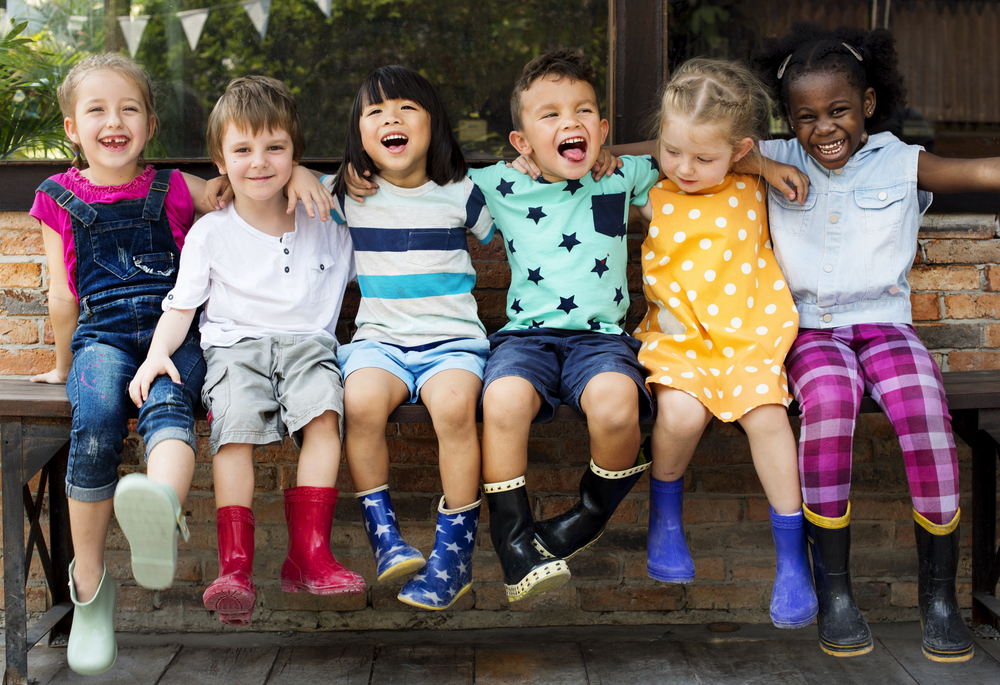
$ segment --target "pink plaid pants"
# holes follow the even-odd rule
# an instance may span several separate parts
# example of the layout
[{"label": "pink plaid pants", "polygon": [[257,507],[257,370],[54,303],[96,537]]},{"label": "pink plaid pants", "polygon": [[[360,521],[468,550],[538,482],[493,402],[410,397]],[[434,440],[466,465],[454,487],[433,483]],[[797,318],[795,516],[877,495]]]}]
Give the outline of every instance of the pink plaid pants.
[{"label": "pink plaid pants", "polygon": [[801,430],[799,444],[799,468],[805,506],[822,517],[835,518],[845,515],[850,491],[853,434],[861,400],[865,390],[877,402],[894,427],[902,448],[914,509],[933,523],[942,524],[952,521],[959,504],[957,455],[940,371],[910,324],[864,324],[832,329],[802,329],[785,360],[791,389],[801,408]]}]

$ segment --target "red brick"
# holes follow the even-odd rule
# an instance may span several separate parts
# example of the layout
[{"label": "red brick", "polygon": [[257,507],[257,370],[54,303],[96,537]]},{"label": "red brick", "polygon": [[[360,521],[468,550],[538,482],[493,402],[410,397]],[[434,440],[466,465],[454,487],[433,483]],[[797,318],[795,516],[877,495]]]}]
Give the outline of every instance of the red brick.
[{"label": "red brick", "polygon": [[912,523],[902,523],[895,526],[893,538],[893,547],[897,549],[915,549],[915,531]]},{"label": "red brick", "polygon": [[868,520],[899,521],[912,521],[912,508],[909,500],[903,500],[896,498],[885,499],[881,498],[866,498],[856,497],[851,500],[851,516],[853,521]]},{"label": "red brick", "polygon": [[154,591],[145,588],[124,586],[125,587],[118,587],[118,602],[117,607],[119,612],[150,612],[154,610],[153,600],[154,596]]},{"label": "red brick", "polygon": [[25,231],[30,230],[39,231],[39,221],[25,212],[0,212],[0,228],[8,230],[18,230]]},{"label": "red brick", "polygon": [[774,582],[776,562],[773,556],[766,557],[738,557],[732,560],[732,581],[737,582],[741,581]]},{"label": "red brick", "polygon": [[772,583],[731,583],[716,585],[691,585],[686,590],[687,602],[686,609],[721,609],[725,610],[742,609],[756,609],[768,606],[772,587]]},{"label": "red brick", "polygon": [[55,350],[39,349],[22,349],[20,350],[0,350],[0,375],[31,375],[48,372],[55,367]]},{"label": "red brick", "polygon": [[355,595],[333,596],[323,596],[306,593],[282,593],[280,586],[257,587],[258,603],[262,608],[275,611],[358,611],[368,607],[367,593],[363,593]]},{"label": "red brick", "polygon": [[719,581],[726,580],[726,575],[724,559],[716,557],[710,558],[694,558],[696,580],[701,581]]},{"label": "red brick", "polygon": [[872,582],[867,582],[863,583],[854,583],[853,589],[856,601],[860,609],[864,611],[869,611],[879,609],[884,609],[890,607],[891,593],[891,588],[888,583]]},{"label": "red brick", "polygon": [[[157,592],[155,608],[162,611],[185,612],[195,611],[204,612],[208,611],[203,602],[203,595],[208,586],[202,586],[170,587]],[[214,573],[213,579],[218,575]],[[144,612],[145,609],[138,609]],[[133,588],[138,590],[143,588]],[[258,586],[258,594],[260,589]]]},{"label": "red brick", "polygon": [[572,585],[564,585],[555,589],[524,599],[508,603],[509,610],[515,612],[532,612],[556,609],[576,609],[578,605],[577,588]]},{"label": "red brick", "polygon": [[769,522],[770,518],[769,501],[765,498],[747,498],[747,520],[757,522]]},{"label": "red brick", "polygon": [[425,439],[390,439],[388,442],[390,462],[402,464],[438,464],[438,443],[436,437]]},{"label": "red brick", "polygon": [[44,612],[49,608],[48,593],[46,587],[26,587],[25,592],[26,611],[31,612]]},{"label": "red brick", "polygon": [[0,234],[0,254],[7,255],[44,255],[44,248],[41,231],[37,229],[37,222],[34,230],[14,231],[6,231]]},{"label": "red brick", "polygon": [[504,585],[502,583],[497,585],[484,585],[475,591],[475,608],[479,610],[490,611],[497,611],[508,608],[506,592]]},{"label": "red brick", "polygon": [[924,267],[912,269],[908,277],[908,281],[913,291],[940,291],[979,290],[980,286],[979,268],[971,267]]},{"label": "red brick", "polygon": [[994,240],[929,240],[924,245],[924,253],[929,263],[950,264],[977,264],[996,263],[1000,262],[1000,241]]},{"label": "red brick", "polygon": [[981,294],[962,294],[945,296],[945,313],[948,318],[957,319],[986,318],[1000,318],[1000,294],[994,293],[983,293]]},{"label": "red brick", "polygon": [[30,262],[9,262],[7,263],[0,263],[0,287],[21,288],[37,288],[42,285],[41,278],[41,264]]},{"label": "red brick", "polygon": [[984,328],[984,338],[985,346],[988,347],[995,348],[1000,347],[1000,324],[987,324]]},{"label": "red brick", "polygon": [[680,585],[658,585],[649,586],[588,587],[580,589],[581,608],[585,611],[605,612],[610,611],[675,611],[684,607],[685,591]]},{"label": "red brick", "polygon": [[43,334],[43,338],[42,342],[47,345],[55,345],[55,340],[54,331],[52,327],[51,320],[46,318],[44,323]]},{"label": "red brick", "polygon": [[736,499],[708,498],[688,498],[684,501],[683,518],[685,524],[725,522],[739,522],[742,517],[742,506],[740,500]]},{"label": "red brick", "polygon": [[911,293],[910,297],[912,316],[913,320],[918,321],[936,320],[940,318],[939,297],[937,294],[929,293]]},{"label": "red brick", "polygon": [[1000,265],[992,264],[987,264],[984,269],[985,283],[984,290],[989,291],[1000,291]]},{"label": "red brick", "polygon": [[707,469],[702,472],[701,479],[707,492],[726,494],[763,494],[763,489],[755,472],[752,467],[733,467],[731,468],[721,468]]},{"label": "red brick", "polygon": [[0,344],[30,344],[38,342],[38,330],[36,321],[23,319],[0,318]]},{"label": "red brick", "polygon": [[405,468],[390,469],[390,487],[391,491],[408,492],[441,492],[441,485],[438,466],[422,466],[409,466]]},{"label": "red brick", "polygon": [[1000,351],[953,351],[948,355],[949,367],[951,371],[968,371],[975,370],[996,369],[1000,368]]},{"label": "red brick", "polygon": [[589,439],[565,439],[563,442],[563,453],[565,461],[575,464],[589,464],[591,460],[590,442]]},{"label": "red brick", "polygon": [[505,262],[480,262],[475,264],[476,274],[476,288],[481,289],[496,289],[506,291],[510,284],[511,273],[509,265]]},{"label": "red brick", "polygon": [[561,468],[545,467],[535,467],[530,462],[526,478],[527,485],[530,490],[538,492],[577,492],[581,471],[577,466]]}]

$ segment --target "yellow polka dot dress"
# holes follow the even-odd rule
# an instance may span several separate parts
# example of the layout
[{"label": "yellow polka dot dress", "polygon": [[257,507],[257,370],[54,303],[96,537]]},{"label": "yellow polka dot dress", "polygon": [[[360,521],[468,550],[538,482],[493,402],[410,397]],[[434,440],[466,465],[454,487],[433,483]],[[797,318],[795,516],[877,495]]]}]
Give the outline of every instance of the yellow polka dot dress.
[{"label": "yellow polka dot dress", "polygon": [[638,358],[648,372],[647,385],[659,384],[682,390],[699,399],[715,416],[724,421],[735,421],[753,408],[766,404],[788,404],[791,398],[783,362],[798,330],[798,313],[774,256],[767,226],[765,184],[755,177],[729,174],[721,184],[700,193],[686,194],[667,178],[651,190],[652,220],[642,250],[643,281],[648,310],[635,335],[642,343]]}]

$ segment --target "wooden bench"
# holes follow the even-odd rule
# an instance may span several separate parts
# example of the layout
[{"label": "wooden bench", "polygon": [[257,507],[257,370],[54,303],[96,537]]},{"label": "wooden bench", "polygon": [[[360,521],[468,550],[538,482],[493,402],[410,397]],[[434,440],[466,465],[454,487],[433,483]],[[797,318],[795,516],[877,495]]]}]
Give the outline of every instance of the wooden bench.
[{"label": "wooden bench", "polygon": [[[4,586],[6,614],[6,683],[20,685],[27,682],[27,651],[49,633],[66,635],[72,607],[68,590],[68,564],[72,555],[67,503],[63,488],[70,430],[70,407],[64,387],[32,384],[24,380],[0,379],[0,439],[2,443]],[[1000,576],[1000,556],[996,543],[997,511],[997,464],[1000,445],[1000,371],[945,372],[944,382],[955,433],[971,447],[973,456],[972,493],[972,578],[973,617],[976,621],[995,624],[1000,617],[1000,602],[993,596]],[[26,625],[25,587],[34,550],[37,549],[54,606],[28,631]],[[425,407],[407,404],[397,409],[388,419],[394,423],[430,422]],[[49,494],[49,546],[45,543],[39,523],[45,491]],[[563,405],[556,413],[554,421],[583,421],[582,415]],[[863,414],[881,411],[869,397],[862,402]],[[28,484],[38,474],[37,496],[32,497]],[[27,539],[21,511],[22,507],[29,520]],[[794,405],[789,411],[797,416]]]}]

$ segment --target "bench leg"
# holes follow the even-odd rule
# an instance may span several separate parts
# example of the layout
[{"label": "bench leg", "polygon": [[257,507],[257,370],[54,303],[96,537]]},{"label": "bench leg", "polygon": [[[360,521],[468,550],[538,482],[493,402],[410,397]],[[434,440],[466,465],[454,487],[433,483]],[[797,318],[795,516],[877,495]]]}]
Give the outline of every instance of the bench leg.
[{"label": "bench leg", "polygon": [[996,410],[979,410],[975,434],[969,443],[973,453],[972,476],[972,567],[973,621],[995,626],[1000,618],[1000,602],[994,596],[1000,564],[996,541],[996,518],[998,438],[1000,438],[1000,413]]},{"label": "bench leg", "polygon": [[22,486],[22,426],[20,420],[5,418],[0,427],[0,460],[2,466],[4,575],[6,669],[4,681],[9,685],[22,685],[27,682],[27,647],[24,547],[25,543]]}]

